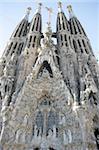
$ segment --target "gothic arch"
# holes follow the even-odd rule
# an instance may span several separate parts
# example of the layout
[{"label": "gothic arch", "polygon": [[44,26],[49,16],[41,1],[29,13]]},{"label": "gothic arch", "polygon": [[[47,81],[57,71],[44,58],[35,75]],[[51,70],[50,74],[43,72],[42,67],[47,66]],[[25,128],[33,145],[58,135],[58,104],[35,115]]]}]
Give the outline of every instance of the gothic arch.
[{"label": "gothic arch", "polygon": [[40,73],[42,77],[43,71],[45,68],[48,72],[51,78],[53,77],[53,73],[49,63],[47,63],[49,62],[45,60],[39,70],[38,76]]}]

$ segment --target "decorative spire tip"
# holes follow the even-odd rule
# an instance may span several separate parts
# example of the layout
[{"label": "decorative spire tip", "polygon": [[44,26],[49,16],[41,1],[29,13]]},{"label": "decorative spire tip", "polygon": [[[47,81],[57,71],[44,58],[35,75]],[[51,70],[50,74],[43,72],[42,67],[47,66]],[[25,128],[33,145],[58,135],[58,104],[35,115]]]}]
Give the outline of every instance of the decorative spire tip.
[{"label": "decorative spire tip", "polygon": [[29,15],[31,10],[33,9],[30,7],[28,7],[27,10],[27,14]]},{"label": "decorative spire tip", "polygon": [[59,12],[62,12],[62,2],[60,0],[58,3],[58,8]]},{"label": "decorative spire tip", "polygon": [[31,7],[28,7],[26,11],[25,18],[27,21],[30,13],[30,11],[33,9]]},{"label": "decorative spire tip", "polygon": [[70,19],[71,18],[75,16],[71,5],[68,5],[67,8],[70,15]]},{"label": "decorative spire tip", "polygon": [[42,3],[38,3],[38,7],[36,11],[36,13],[39,13],[40,15],[41,11]]},{"label": "decorative spire tip", "polygon": [[72,7],[73,6],[69,5],[67,7],[69,13],[72,12]]}]

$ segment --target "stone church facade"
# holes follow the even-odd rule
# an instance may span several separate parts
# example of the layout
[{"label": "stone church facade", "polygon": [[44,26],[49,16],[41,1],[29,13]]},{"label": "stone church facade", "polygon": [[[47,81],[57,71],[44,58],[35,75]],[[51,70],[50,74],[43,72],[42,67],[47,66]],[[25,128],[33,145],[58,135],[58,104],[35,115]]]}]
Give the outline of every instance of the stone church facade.
[{"label": "stone church facade", "polygon": [[[62,9],[62,5],[59,1],[58,6],[58,10],[56,28],[56,33],[52,32],[50,21],[47,24],[47,28],[44,34],[42,31],[42,22],[41,5],[40,3],[37,10],[30,23],[28,19],[31,8],[29,7],[25,16],[17,26],[12,34],[10,39],[0,60],[0,108],[1,112],[0,119],[0,150],[99,150],[99,67],[91,47],[90,42],[80,22],[74,14],[71,6],[67,7],[69,12],[70,18],[68,21]],[[52,38],[57,39],[57,44],[54,44]]]}]

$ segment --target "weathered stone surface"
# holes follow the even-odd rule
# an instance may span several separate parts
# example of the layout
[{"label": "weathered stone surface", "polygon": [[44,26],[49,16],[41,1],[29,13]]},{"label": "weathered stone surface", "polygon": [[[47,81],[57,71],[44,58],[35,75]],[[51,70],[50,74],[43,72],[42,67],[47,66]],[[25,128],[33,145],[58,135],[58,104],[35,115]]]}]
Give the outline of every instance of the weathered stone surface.
[{"label": "weathered stone surface", "polygon": [[[25,18],[21,21],[20,26],[16,28],[0,62],[0,108],[1,112],[0,117],[0,133],[1,131],[0,140],[0,150],[95,150],[99,149],[99,71],[97,63],[90,46],[89,41],[84,32],[76,17],[71,18],[69,23],[61,9],[61,3],[59,3],[59,12],[57,20],[57,31],[55,35],[57,39],[57,44],[56,46],[52,40],[53,33],[50,26],[50,22],[48,22],[48,26],[46,32],[42,35],[44,36],[40,44],[41,34],[41,13],[40,15],[41,4],[30,25],[27,19],[29,11],[26,15]],[[75,27],[73,29],[71,25],[73,21]],[[71,13],[71,8],[68,12]],[[20,27],[24,24],[23,28]],[[61,24],[58,22],[62,21]],[[28,7],[28,12],[30,9]],[[71,35],[71,31],[73,32]]]}]

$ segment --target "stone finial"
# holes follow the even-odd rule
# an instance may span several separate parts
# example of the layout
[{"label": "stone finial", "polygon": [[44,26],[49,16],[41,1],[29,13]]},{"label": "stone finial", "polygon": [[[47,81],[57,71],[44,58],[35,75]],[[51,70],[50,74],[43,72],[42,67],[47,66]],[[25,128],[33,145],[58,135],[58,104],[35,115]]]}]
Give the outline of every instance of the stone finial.
[{"label": "stone finial", "polygon": [[41,11],[42,3],[38,3],[38,7],[36,11],[36,13],[39,13],[40,15]]},{"label": "stone finial", "polygon": [[71,18],[75,16],[73,10],[72,11],[72,7],[73,6],[69,5],[67,7],[70,17]]},{"label": "stone finial", "polygon": [[26,11],[25,19],[28,20],[29,15],[31,10],[32,10],[31,7],[28,7]]},{"label": "stone finial", "polygon": [[62,12],[62,2],[59,1],[58,4],[58,11],[61,12]]}]

